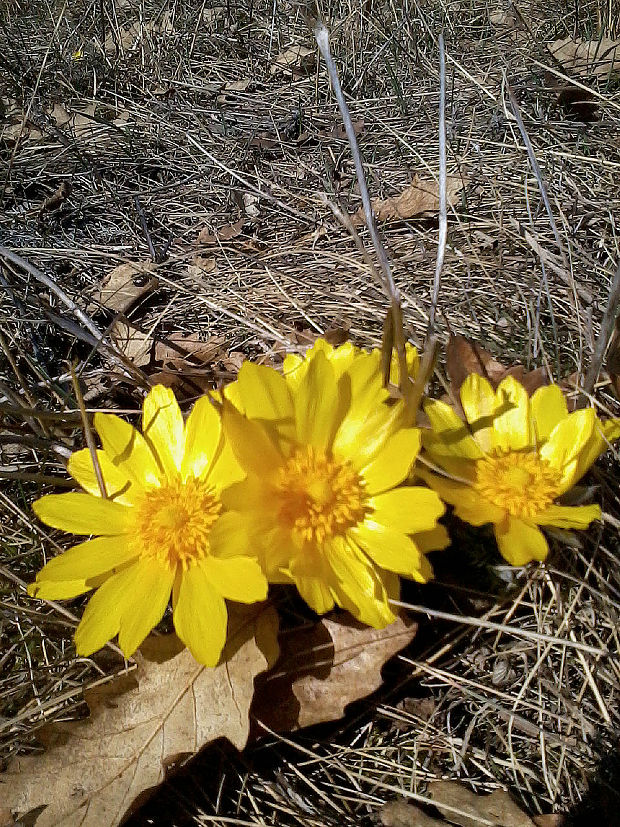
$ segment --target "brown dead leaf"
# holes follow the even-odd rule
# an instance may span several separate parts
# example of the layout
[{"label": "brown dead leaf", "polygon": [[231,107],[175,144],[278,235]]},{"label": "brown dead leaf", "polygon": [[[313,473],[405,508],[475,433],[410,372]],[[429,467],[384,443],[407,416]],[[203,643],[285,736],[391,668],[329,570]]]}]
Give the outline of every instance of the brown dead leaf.
[{"label": "brown dead leaf", "polygon": [[509,367],[496,360],[492,354],[472,340],[460,335],[451,335],[448,344],[446,356],[446,369],[453,393],[457,399],[462,383],[469,374],[478,374],[487,378],[495,389],[506,376],[512,376],[524,386],[530,396],[538,388],[549,382],[548,377],[544,367],[527,372],[522,365],[513,365]]},{"label": "brown dead leaf", "polygon": [[367,627],[344,615],[337,614],[324,618],[309,629],[295,630],[282,636],[281,643],[282,655],[274,670],[257,681],[255,699],[252,710],[254,716],[272,729],[279,731],[291,731],[321,722],[337,720],[344,716],[347,705],[375,691],[382,683],[381,671],[385,662],[410,642],[416,634],[418,624],[401,616],[386,629],[378,630]]},{"label": "brown dead leaf", "polygon": [[43,754],[17,757],[0,776],[0,793],[5,807],[22,814],[45,805],[36,827],[112,827],[120,822],[138,796],[145,798],[146,792],[163,781],[168,768],[219,737],[227,737],[239,750],[245,746],[249,729],[248,712],[253,693],[254,677],[272,664],[276,653],[277,612],[262,605],[229,620],[235,630],[226,646],[231,658],[212,670],[198,664],[174,636],[151,638],[143,648],[153,660],[137,655],[138,670],[87,692],[86,697],[91,713],[88,719],[46,728],[44,738],[47,748]]},{"label": "brown dead leaf", "polygon": [[281,74],[287,75],[302,74],[306,74],[312,72],[316,65],[316,49],[298,44],[290,47],[279,54],[270,68],[270,75]]},{"label": "brown dead leaf", "polygon": [[459,783],[448,781],[437,781],[429,783],[428,794],[437,808],[449,822],[460,827],[480,827],[481,823],[491,824],[495,827],[534,827],[532,820],[512,800],[505,790],[498,789],[489,795],[478,795]]},{"label": "brown dead leaf", "polygon": [[[426,213],[436,213],[439,209],[439,191],[438,182],[434,180],[422,180],[416,175],[410,184],[397,196],[385,199],[372,199],[372,205],[377,221],[400,220]],[[453,176],[447,176],[447,198],[450,205],[455,203],[457,194],[464,188],[464,182],[461,177]],[[362,207],[352,217],[353,224],[363,224],[365,220]]]},{"label": "brown dead leaf", "polygon": [[215,244],[219,241],[228,241],[240,235],[244,226],[245,218],[241,217],[237,222],[225,226],[213,233],[205,228],[201,230],[197,238],[197,243],[207,245]]},{"label": "brown dead leaf", "polygon": [[181,370],[189,364],[210,364],[216,361],[226,354],[225,337],[221,336],[213,336],[201,341],[199,334],[184,335],[176,332],[168,335],[167,340],[170,344],[163,342],[157,342],[155,349],[155,359],[162,362],[166,366]]},{"label": "brown dead leaf", "polygon": [[136,366],[139,367],[149,363],[152,344],[152,337],[150,333],[140,331],[122,322],[118,321],[113,326],[110,332],[110,336],[117,349]]},{"label": "brown dead leaf", "polygon": [[188,275],[193,279],[200,279],[205,275],[217,272],[217,263],[215,257],[211,256],[207,256],[195,255],[188,267]]},{"label": "brown dead leaf", "polygon": [[150,275],[156,266],[150,260],[140,262],[129,262],[118,266],[109,272],[104,278],[101,285],[98,297],[99,302],[113,312],[126,312],[136,300],[155,289],[158,284],[157,278]]},{"label": "brown dead leaf", "polygon": [[620,41],[607,38],[601,38],[594,40],[575,40],[568,37],[552,42],[548,47],[550,52],[570,75],[586,78],[594,76],[603,78],[612,72],[620,72]]},{"label": "brown dead leaf", "polygon": [[538,815],[533,817],[532,820],[537,827],[563,827],[566,822],[566,818],[564,814],[558,813],[552,814]]},{"label": "brown dead leaf", "polygon": [[385,803],[379,811],[379,815],[380,823],[385,827],[445,827],[446,822],[427,815],[420,807],[406,800],[400,799]]},{"label": "brown dead leaf", "polygon": [[49,212],[53,211],[59,208],[69,196],[72,190],[72,186],[70,181],[64,179],[52,195],[45,199],[40,209],[40,213]]}]

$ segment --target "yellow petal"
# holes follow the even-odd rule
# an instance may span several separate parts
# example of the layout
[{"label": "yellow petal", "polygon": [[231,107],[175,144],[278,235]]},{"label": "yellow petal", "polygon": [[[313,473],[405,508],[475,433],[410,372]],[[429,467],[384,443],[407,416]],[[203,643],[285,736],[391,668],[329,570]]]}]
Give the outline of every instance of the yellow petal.
[{"label": "yellow petal", "polygon": [[491,436],[494,410],[495,406],[495,392],[487,379],[477,374],[470,374],[465,379],[460,390],[461,403],[467,420],[470,424],[471,431],[476,442],[486,453],[491,449]]},{"label": "yellow petal", "polygon": [[549,550],[547,542],[543,534],[536,526],[513,517],[508,517],[505,522],[493,526],[500,553],[512,566],[523,566],[533,560],[545,560]]},{"label": "yellow petal", "polygon": [[267,596],[267,581],[258,563],[248,557],[240,557],[224,559],[209,556],[202,561],[201,565],[212,586],[225,598],[244,603],[251,603],[264,600]]},{"label": "yellow petal", "polygon": [[296,586],[299,593],[302,598],[317,614],[322,615],[334,608],[335,603],[333,593],[327,584],[321,579],[316,577],[299,575],[294,580]]},{"label": "yellow petal", "polygon": [[179,585],[175,592],[175,602],[173,616],[174,624],[177,634],[198,662],[210,667],[218,663],[226,639],[227,623],[227,611],[224,599],[213,586],[201,565],[197,564],[191,567],[180,576]]},{"label": "yellow petal", "polygon": [[249,520],[247,514],[234,511],[225,511],[218,519],[211,529],[209,537],[210,555],[223,559],[255,556],[256,551],[254,547],[255,543],[249,531]]},{"label": "yellow petal", "polygon": [[142,430],[145,439],[159,461],[168,479],[174,479],[180,470],[184,452],[184,425],[181,411],[172,390],[161,385],[157,385],[150,390],[143,403]]},{"label": "yellow petal", "polygon": [[401,532],[408,534],[430,530],[435,527],[437,521],[445,512],[445,507],[436,492],[425,487],[416,486],[398,488],[376,495],[368,500],[368,504],[373,510],[371,517],[372,521],[377,522]]},{"label": "yellow petal", "polygon": [[566,490],[577,482],[589,469],[596,459],[608,449],[610,444],[620,436],[620,419],[612,419],[602,422],[597,418],[593,427],[592,433],[576,459],[572,475],[563,490]]},{"label": "yellow petal", "polygon": [[83,616],[77,628],[75,635],[76,650],[79,655],[87,656],[98,650],[118,634],[121,617],[126,610],[130,612],[134,603],[137,583],[136,578],[137,565],[132,565],[111,577],[102,584],[88,602]]},{"label": "yellow petal", "polygon": [[375,628],[383,628],[394,620],[395,616],[389,605],[387,592],[379,574],[361,551],[353,542],[338,537],[325,547],[324,554],[335,576],[332,589],[338,604],[353,614],[358,620]]},{"label": "yellow petal", "polygon": [[495,414],[491,436],[492,447],[507,451],[512,450],[520,450],[534,445],[534,438],[531,421],[529,399],[525,388],[511,376],[502,380],[496,391]]},{"label": "yellow petal", "polygon": [[49,580],[55,581],[82,580],[87,581],[125,565],[138,555],[132,550],[125,536],[118,537],[100,537],[80,543],[48,561],[37,576],[37,581]]},{"label": "yellow petal", "polygon": [[320,352],[312,360],[305,375],[296,390],[294,400],[298,442],[303,445],[310,445],[320,449],[330,448],[338,423],[337,415],[339,407],[339,398],[334,371],[324,354]]},{"label": "yellow petal", "polygon": [[443,456],[454,456],[464,459],[476,460],[484,456],[484,452],[471,434],[466,425],[449,405],[439,400],[430,400],[425,403],[424,410],[430,421],[433,434],[422,433],[423,446],[440,463]]},{"label": "yellow petal", "polygon": [[132,509],[114,501],[106,500],[83,493],[70,492],[58,495],[52,494],[46,495],[33,503],[33,510],[40,520],[49,526],[77,534],[86,535],[92,534],[117,535],[126,533],[130,525]]},{"label": "yellow petal", "polygon": [[262,424],[256,421],[248,419],[242,415],[230,404],[224,404],[222,416],[222,422],[225,435],[229,441],[239,463],[246,473],[256,474],[259,478],[272,475],[283,462],[283,457]]},{"label": "yellow petal", "polygon": [[[104,481],[107,498],[112,499],[123,504],[131,504],[134,500],[135,489],[126,475],[112,464],[104,450],[97,450],[97,456]],[[67,465],[68,472],[86,492],[100,498],[101,494],[94,467],[91,454],[89,449],[82,449],[72,454]]]},{"label": "yellow petal", "polygon": [[[558,423],[545,443],[540,449],[540,456],[548,462],[555,468],[561,471],[575,461],[590,439],[596,422],[596,415],[592,408],[572,412],[567,418]],[[575,483],[573,478],[565,481],[566,485]]]},{"label": "yellow petal", "polygon": [[162,618],[168,604],[176,573],[167,566],[160,565],[151,559],[146,558],[140,560],[133,566],[135,579],[134,595],[131,604],[126,604],[120,618],[118,638],[119,646],[126,657],[130,657]]},{"label": "yellow petal", "polygon": [[350,530],[353,538],[372,560],[380,567],[412,578],[420,582],[427,582],[421,573],[424,566],[423,556],[411,538],[397,529],[376,522],[367,518],[364,523]]},{"label": "yellow petal", "polygon": [[162,472],[150,448],[142,435],[134,428],[119,417],[113,414],[95,413],[94,424],[103,444],[103,448],[111,462],[134,483],[141,488],[158,485],[162,476]]},{"label": "yellow petal", "polygon": [[455,513],[459,518],[475,526],[479,526],[491,522],[498,522],[504,519],[506,511],[485,499],[471,486],[420,470],[419,475],[429,486],[435,490],[444,501],[453,505]]},{"label": "yellow petal", "polygon": [[54,601],[71,599],[91,590],[92,586],[88,584],[84,579],[77,580],[67,580],[63,581],[49,580],[37,581],[28,585],[28,593],[31,597],[43,600],[49,600]]},{"label": "yellow petal", "polygon": [[278,372],[272,368],[267,366],[255,364],[245,361],[240,370],[237,381],[238,389],[246,416],[253,419],[280,420],[284,421],[293,419],[293,402],[290,390],[285,378]]},{"label": "yellow petal", "polygon": [[360,470],[368,493],[372,495],[392,488],[401,483],[408,475],[420,449],[421,436],[419,429],[407,428],[398,431],[388,438],[385,444],[368,465]]},{"label": "yellow petal", "polygon": [[543,525],[550,525],[562,528],[571,528],[584,529],[588,527],[592,521],[600,519],[601,515],[601,509],[599,505],[595,504],[580,506],[567,506],[551,505],[542,512],[536,515],[536,523]]},{"label": "yellow petal", "polygon": [[246,475],[244,470],[238,461],[234,452],[233,447],[228,439],[223,436],[220,442],[215,459],[208,471],[205,477],[217,492],[221,492],[229,486],[244,479]]},{"label": "yellow petal", "polygon": [[289,353],[284,359],[282,367],[282,373],[291,388],[295,388],[301,379],[304,363],[302,357],[297,354]]},{"label": "yellow petal", "polygon": [[338,459],[350,461],[356,470],[360,471],[371,463],[386,446],[388,441],[402,426],[405,410],[403,402],[398,402],[392,406],[381,404],[376,405],[364,420],[357,420],[351,412],[347,413],[337,433],[333,443],[333,454]]},{"label": "yellow petal", "polygon": [[451,543],[449,535],[446,529],[443,525],[439,524],[433,529],[429,531],[418,533],[412,538],[422,554],[426,554],[432,551],[438,550],[442,550],[448,547]]},{"label": "yellow petal", "polygon": [[531,397],[531,409],[537,444],[542,445],[549,437],[556,426],[569,416],[565,397],[558,385],[548,385],[537,389]]},{"label": "yellow petal", "polygon": [[201,478],[206,474],[217,453],[220,444],[222,429],[220,416],[215,406],[206,395],[196,401],[186,423],[185,430],[185,450],[181,466],[181,475],[184,480],[190,476]]}]

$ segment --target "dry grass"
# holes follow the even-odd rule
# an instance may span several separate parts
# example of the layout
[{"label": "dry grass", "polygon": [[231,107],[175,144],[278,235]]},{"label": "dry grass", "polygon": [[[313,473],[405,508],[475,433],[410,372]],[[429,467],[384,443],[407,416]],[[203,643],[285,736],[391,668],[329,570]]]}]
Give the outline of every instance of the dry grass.
[{"label": "dry grass", "polygon": [[[230,378],[241,354],[277,363],[283,346],[300,347],[316,332],[345,329],[359,345],[378,345],[386,302],[351,240],[319,195],[353,213],[360,206],[353,167],[325,72],[320,65],[290,77],[270,70],[277,55],[291,44],[313,45],[299,6],[276,3],[73,3],[9,0],[0,12],[0,92],[10,124],[23,123],[23,140],[0,143],[0,242],[49,276],[72,304],[38,281],[34,269],[4,260],[0,272],[1,523],[0,560],[6,579],[0,587],[0,741],[5,757],[31,746],[39,724],[79,713],[82,687],[123,668],[113,654],[76,659],[71,644],[73,617],[56,606],[43,610],[24,595],[23,585],[62,540],[31,521],[31,499],[65,480],[63,460],[83,440],[68,365],[75,360],[89,408],[137,409],[140,389],[163,368],[154,358],[137,368],[98,342],[116,319],[96,302],[101,279],[120,262],[157,257],[158,289],[133,305],[125,322],[161,343],[180,333],[221,341],[216,358],[192,368],[193,383],[179,386],[188,403],[200,387]],[[509,360],[548,366],[555,377],[586,370],[619,253],[620,92],[613,78],[585,79],[596,95],[597,120],[584,125],[559,105],[546,43],[566,36],[619,36],[613,2],[516,4],[511,26],[490,17],[503,8],[483,1],[330,3],[323,8],[354,120],[365,123],[360,140],[373,196],[398,194],[414,174],[437,176],[438,32],[443,25],[448,59],[448,172],[467,182],[462,199],[451,212],[438,318],[439,331],[464,332]],[[385,692],[339,728],[286,742],[266,741],[240,759],[223,752],[214,790],[199,773],[213,770],[214,749],[161,797],[171,809],[170,822],[309,825],[372,823],[372,813],[398,790],[422,796],[427,778],[461,777],[482,792],[504,783],[531,813],[564,809],[581,798],[590,773],[620,724],[618,647],[619,578],[617,467],[611,464],[594,472],[609,522],[585,536],[580,549],[559,545],[548,565],[499,584],[489,544],[459,532],[456,553],[438,562],[441,585],[407,595],[415,604],[492,621],[503,628],[434,619],[391,671]],[[404,304],[407,334],[420,342],[426,330],[437,242],[437,221],[428,216],[382,228]],[[556,238],[510,103],[508,87],[514,92],[544,182],[557,229]],[[216,230],[241,219],[242,233],[205,251],[196,243],[201,229]],[[463,555],[477,569],[468,589],[461,588],[451,569]],[[72,193],[55,211],[42,207],[63,181],[71,181]],[[87,115],[62,127],[51,116],[55,104]],[[604,411],[615,409],[614,398],[603,384],[595,394]],[[216,259],[205,271],[188,268],[198,252]],[[134,822],[145,823],[159,811],[153,808]]]}]

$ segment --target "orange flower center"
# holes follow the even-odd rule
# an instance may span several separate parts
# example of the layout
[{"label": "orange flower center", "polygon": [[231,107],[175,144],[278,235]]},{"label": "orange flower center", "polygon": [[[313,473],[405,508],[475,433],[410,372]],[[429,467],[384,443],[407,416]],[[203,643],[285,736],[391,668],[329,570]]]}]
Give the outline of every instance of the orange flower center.
[{"label": "orange flower center", "polygon": [[280,469],[276,486],[279,504],[279,518],[282,524],[296,535],[298,540],[319,545],[332,536],[343,536],[348,529],[362,521],[366,513],[364,484],[361,478],[348,462],[337,462],[323,452],[312,447],[305,447],[296,450]]},{"label": "orange flower center", "polygon": [[549,506],[558,494],[560,479],[559,473],[536,453],[523,453],[515,451],[487,457],[477,462],[474,486],[484,498],[507,511],[513,516],[524,518],[531,518]]},{"label": "orange flower center", "polygon": [[174,570],[180,565],[185,571],[210,551],[209,534],[221,511],[221,502],[213,490],[202,480],[191,477],[184,482],[178,479],[147,491],[142,500],[136,506],[135,542],[139,547],[141,556],[151,557]]}]

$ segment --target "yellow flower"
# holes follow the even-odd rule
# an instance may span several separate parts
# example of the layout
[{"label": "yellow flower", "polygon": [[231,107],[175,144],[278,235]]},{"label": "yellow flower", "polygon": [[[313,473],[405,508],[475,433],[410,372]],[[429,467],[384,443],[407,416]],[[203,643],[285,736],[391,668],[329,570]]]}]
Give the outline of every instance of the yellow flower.
[{"label": "yellow flower", "polygon": [[540,388],[529,398],[525,389],[512,376],[502,380],[495,393],[487,379],[471,373],[462,385],[460,395],[468,425],[464,424],[452,407],[440,401],[429,401],[424,407],[433,428],[422,440],[430,460],[449,476],[420,471],[420,475],[447,502],[452,504],[457,516],[474,525],[492,523],[500,552],[511,565],[523,565],[534,559],[544,560],[548,552],[547,540],[537,526],[554,526],[562,528],[585,528],[601,515],[599,505],[571,507],[554,502],[579,480],[597,458],[620,433],[620,420],[599,421],[593,408],[568,413],[565,399],[559,387],[552,385]]},{"label": "yellow flower", "polygon": [[256,559],[252,559],[243,526],[229,524],[229,515],[222,511],[222,489],[244,476],[222,433],[220,416],[207,398],[198,399],[185,425],[173,392],[159,385],[151,390],[143,404],[142,434],[115,414],[95,414],[95,426],[104,447],[97,454],[108,498],[102,498],[89,450],[74,452],[68,463],[68,471],[86,492],[44,496],[33,504],[34,511],[45,524],[81,535],[97,535],[49,561],[29,587],[29,594],[45,599],[68,599],[96,588],[74,636],[78,654],[89,655],[118,634],[120,647],[129,657],[163,616],[172,592],[173,618],[176,632],[200,663],[216,665],[225,642],[227,621],[225,598],[246,603],[265,599],[268,585]]},{"label": "yellow flower", "polygon": [[402,427],[403,403],[387,404],[389,393],[382,387],[379,351],[367,353],[347,344],[334,349],[320,338],[303,358],[290,355],[284,362],[284,376],[268,367],[244,363],[237,380],[224,390],[223,427],[248,478],[225,491],[224,503],[249,532],[268,578],[273,582],[294,582],[303,598],[319,614],[339,605],[364,622],[380,629],[394,620],[388,600],[399,595],[398,573],[425,583],[433,574],[424,552],[448,545],[446,530],[436,522],[445,510],[438,496],[425,486],[398,487],[408,475],[420,448],[420,430]]}]

